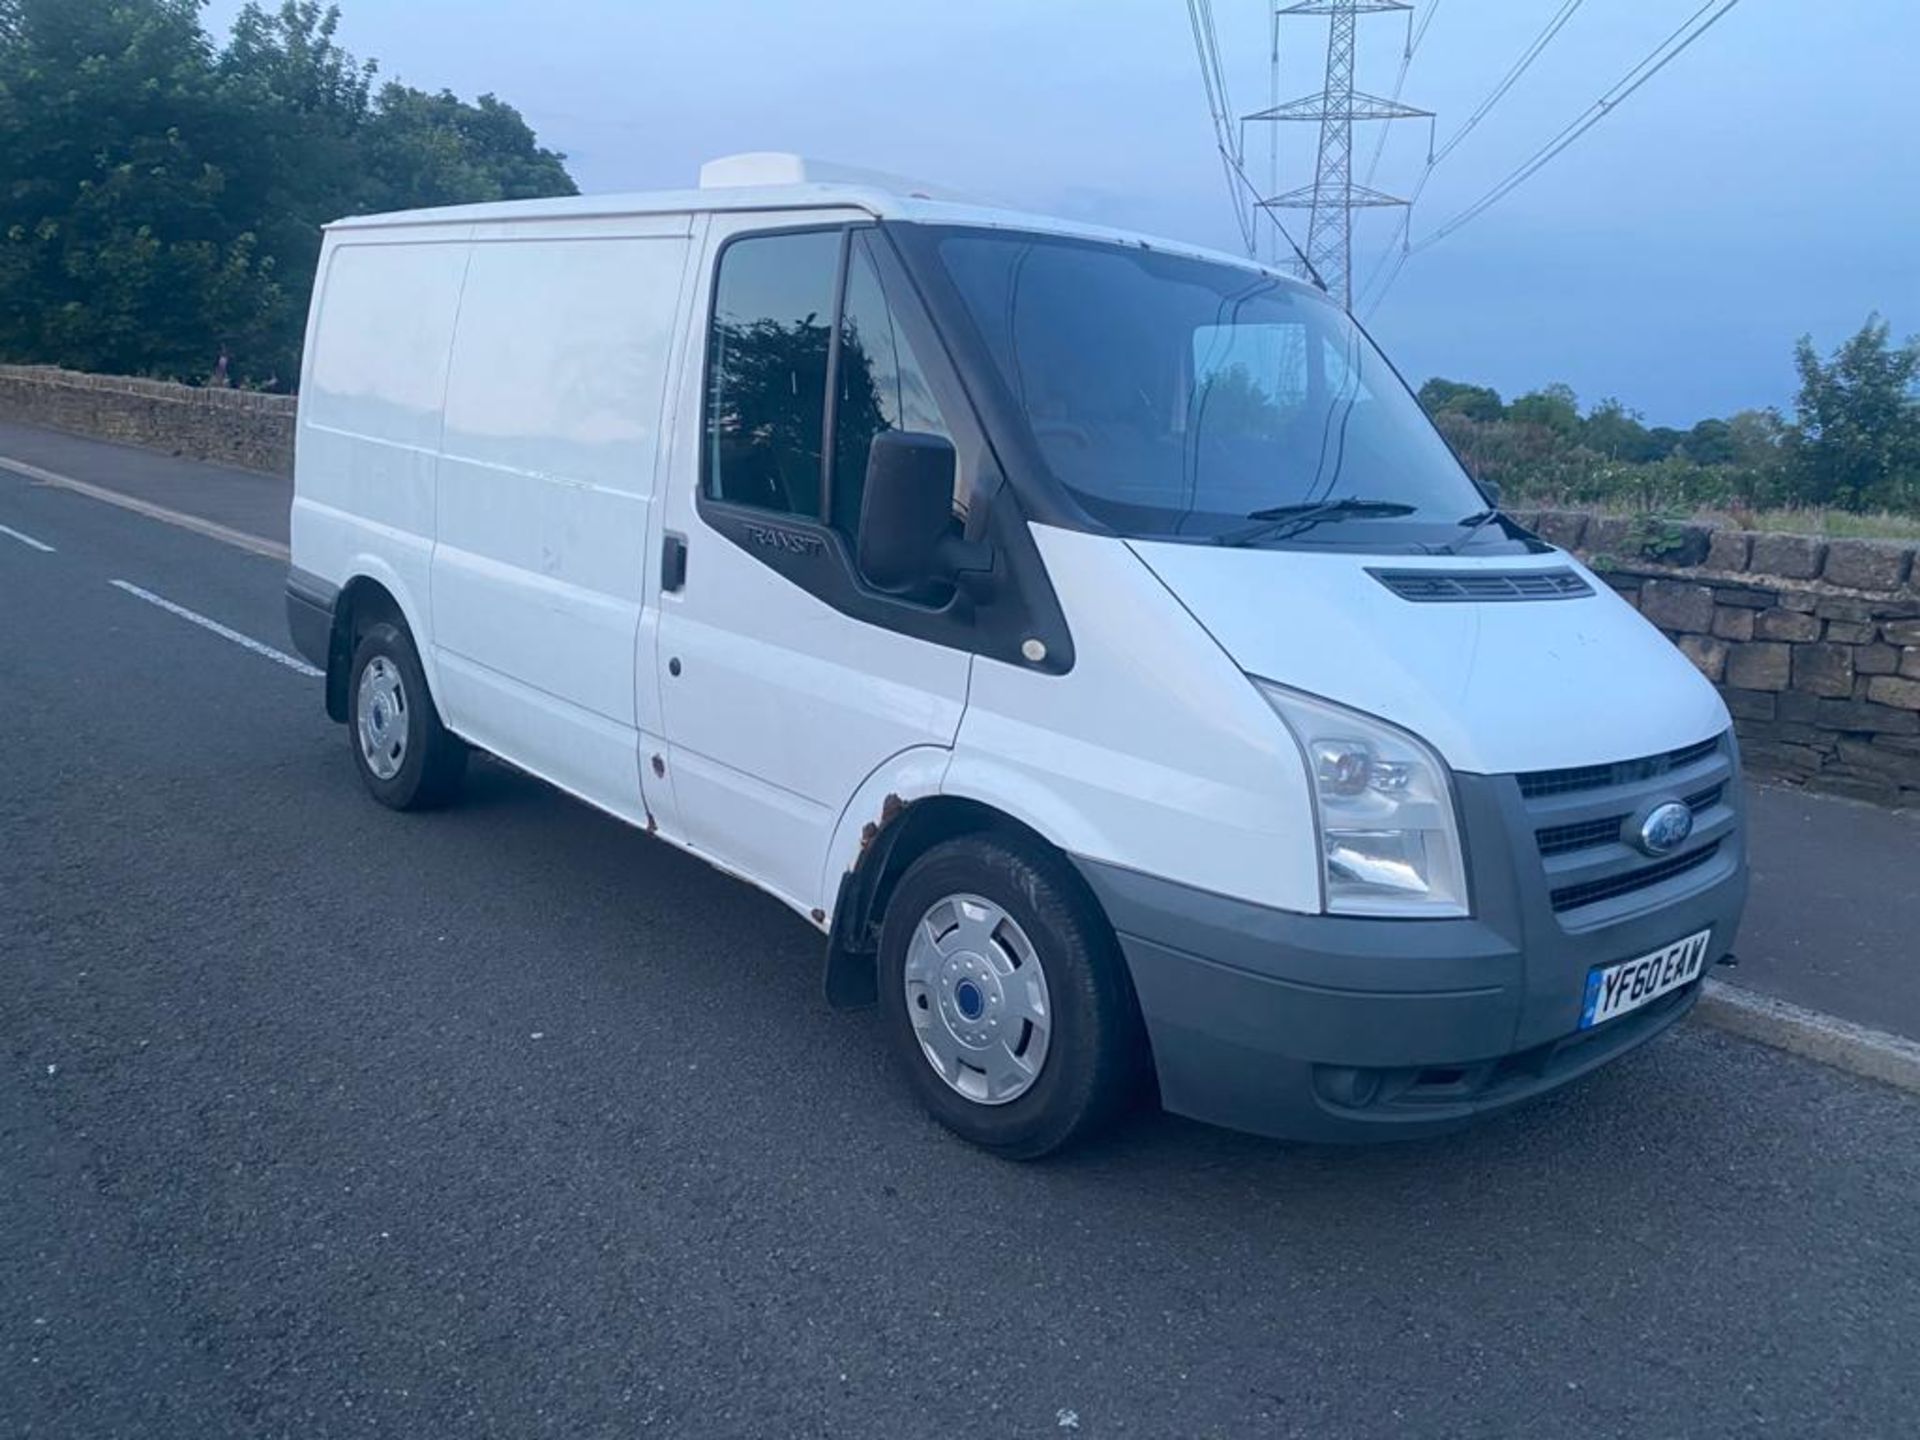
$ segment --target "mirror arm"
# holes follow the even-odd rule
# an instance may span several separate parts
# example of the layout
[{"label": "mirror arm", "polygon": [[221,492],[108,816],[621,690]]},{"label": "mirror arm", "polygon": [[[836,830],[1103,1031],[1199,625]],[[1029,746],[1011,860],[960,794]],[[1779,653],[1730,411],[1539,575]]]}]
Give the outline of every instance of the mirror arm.
[{"label": "mirror arm", "polygon": [[937,551],[940,570],[962,592],[977,599],[989,594],[994,587],[995,551],[991,542],[962,539],[959,535],[951,535],[941,540]]},{"label": "mirror arm", "polygon": [[1005,487],[1005,477],[996,466],[987,466],[977,477],[968,503],[965,526],[966,539],[980,540],[986,533],[992,509],[1000,493]]}]

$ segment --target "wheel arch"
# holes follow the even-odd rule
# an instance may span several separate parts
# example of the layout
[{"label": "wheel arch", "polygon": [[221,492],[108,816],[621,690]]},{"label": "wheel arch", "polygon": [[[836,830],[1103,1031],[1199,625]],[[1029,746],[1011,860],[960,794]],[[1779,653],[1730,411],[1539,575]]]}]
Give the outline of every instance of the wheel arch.
[{"label": "wheel arch", "polygon": [[1068,853],[1032,824],[985,799],[935,789],[911,798],[890,789],[876,812],[862,822],[859,847],[840,874],[828,937],[824,984],[828,1004],[844,1010],[872,1005],[878,1000],[879,929],[889,900],[905,870],[921,855],[941,842],[967,835],[1002,834],[1038,846],[1059,857],[1075,883],[1081,886],[1093,911],[1105,921],[1105,913]]},{"label": "wheel arch", "polygon": [[395,584],[395,577],[381,577],[363,570],[348,580],[336,598],[329,635],[325,684],[326,712],[333,721],[344,723],[348,718],[351,660],[359,637],[369,625],[386,619],[400,625],[412,640],[431,691],[437,689],[426,648],[420,644],[420,630],[401,595],[405,587]]}]

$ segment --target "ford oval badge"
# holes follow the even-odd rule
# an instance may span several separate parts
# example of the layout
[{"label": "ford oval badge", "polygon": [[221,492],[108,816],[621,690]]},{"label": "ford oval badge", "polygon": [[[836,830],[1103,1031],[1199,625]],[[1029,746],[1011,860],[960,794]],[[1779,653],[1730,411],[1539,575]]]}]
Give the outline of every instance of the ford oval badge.
[{"label": "ford oval badge", "polygon": [[1687,840],[1693,830],[1693,813],[1689,806],[1677,801],[1668,801],[1657,805],[1646,814],[1639,826],[1636,839],[1639,847],[1648,855],[1664,855],[1674,850]]}]

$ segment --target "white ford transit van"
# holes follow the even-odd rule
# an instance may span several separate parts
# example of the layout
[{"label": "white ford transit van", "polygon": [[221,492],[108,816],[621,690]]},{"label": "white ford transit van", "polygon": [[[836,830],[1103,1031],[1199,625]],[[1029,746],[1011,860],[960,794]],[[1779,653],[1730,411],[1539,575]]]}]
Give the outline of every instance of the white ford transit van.
[{"label": "white ford transit van", "polygon": [[373,796],[400,809],[449,801],[472,748],[483,749],[776,895],[824,934],[826,991],[836,1005],[880,1004],[910,1083],[946,1125],[1007,1155],[1038,1156],[1090,1131],[1149,1080],[1169,1110],[1275,1136],[1355,1140],[1426,1133],[1540,1094],[1631,1049],[1683,1016],[1733,939],[1747,886],[1738,760],[1723,703],[1697,670],[1602,582],[1489,505],[1371,342],[1321,293],[1239,257],[943,200],[919,188],[775,155],[715,161],[693,192],[491,205],[346,220],[327,229],[308,331],[292,520],[291,626]]}]

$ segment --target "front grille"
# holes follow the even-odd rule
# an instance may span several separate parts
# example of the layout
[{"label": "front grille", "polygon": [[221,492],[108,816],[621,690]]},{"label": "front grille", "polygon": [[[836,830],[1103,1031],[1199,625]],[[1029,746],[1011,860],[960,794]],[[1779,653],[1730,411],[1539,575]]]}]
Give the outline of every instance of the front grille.
[{"label": "front grille", "polygon": [[1572,599],[1592,595],[1592,587],[1576,572],[1567,568],[1542,570],[1506,571],[1369,570],[1370,574],[1400,598],[1417,603],[1456,603]]},{"label": "front grille", "polygon": [[1536,832],[1540,850],[1543,856],[1563,854],[1618,840],[1626,816],[1609,816],[1596,820],[1546,828]]},{"label": "front grille", "polygon": [[[1625,761],[1528,773],[1515,776],[1536,845],[1550,907],[1568,926],[1583,927],[1604,923],[1632,908],[1631,902],[1608,909],[1606,904],[1708,865],[1738,833],[1738,808],[1731,790],[1737,764],[1729,738],[1720,736],[1699,743]],[[1626,833],[1636,817],[1665,801],[1684,802],[1694,815],[1693,831],[1678,853],[1653,857],[1644,854]]]},{"label": "front grille", "polygon": [[[1595,819],[1543,828],[1535,833],[1542,856],[1548,856],[1571,853],[1620,840],[1622,827],[1632,812],[1624,812]],[[1716,785],[1686,797],[1684,801],[1696,816],[1720,802],[1724,793],[1724,786]]]},{"label": "front grille", "polygon": [[1654,756],[1608,764],[1524,773],[1518,777],[1522,795],[1529,799],[1628,785],[1651,779],[1713,755],[1721,746],[1720,738],[1716,737],[1681,749]]},{"label": "front grille", "polygon": [[1709,844],[1689,853],[1636,870],[1552,890],[1550,898],[1554,912],[1563,912],[1644,889],[1695,869],[1712,860],[1719,851],[1721,842],[1717,839]]}]

